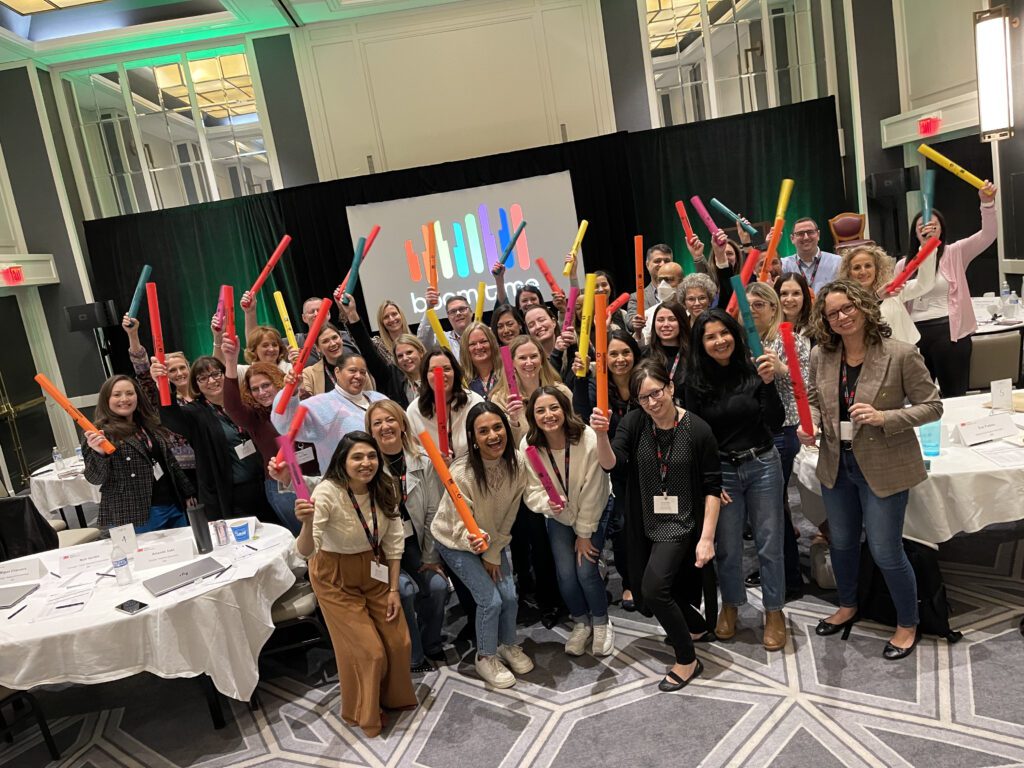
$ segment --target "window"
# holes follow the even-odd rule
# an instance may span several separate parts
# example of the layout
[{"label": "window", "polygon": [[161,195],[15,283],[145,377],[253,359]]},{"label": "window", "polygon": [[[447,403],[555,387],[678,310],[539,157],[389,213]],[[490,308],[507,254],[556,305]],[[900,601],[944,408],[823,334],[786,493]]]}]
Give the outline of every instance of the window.
[{"label": "window", "polygon": [[179,54],[138,62],[127,62],[96,70],[68,73],[63,76],[72,122],[76,122],[78,148],[87,172],[89,189],[97,216],[110,216],[231,198],[273,189],[272,174],[246,54],[241,47],[210,52]]},{"label": "window", "polygon": [[826,94],[823,26],[821,5],[810,0],[647,0],[647,23],[655,81],[665,126],[742,113],[817,97]]}]

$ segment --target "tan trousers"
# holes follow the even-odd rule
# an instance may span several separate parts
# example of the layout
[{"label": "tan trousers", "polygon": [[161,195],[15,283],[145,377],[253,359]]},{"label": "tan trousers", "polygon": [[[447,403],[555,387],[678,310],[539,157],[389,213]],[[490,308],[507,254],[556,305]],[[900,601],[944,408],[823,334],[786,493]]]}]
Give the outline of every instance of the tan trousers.
[{"label": "tan trousers", "polygon": [[348,554],[320,551],[309,562],[310,579],[328,627],[337,662],[341,692],[341,717],[347,724],[360,726],[367,736],[378,736],[382,727],[381,708],[398,709],[411,708],[418,704],[413,687],[410,669],[411,647],[407,624],[401,611],[390,621],[386,620],[388,585],[370,578],[371,552]]}]

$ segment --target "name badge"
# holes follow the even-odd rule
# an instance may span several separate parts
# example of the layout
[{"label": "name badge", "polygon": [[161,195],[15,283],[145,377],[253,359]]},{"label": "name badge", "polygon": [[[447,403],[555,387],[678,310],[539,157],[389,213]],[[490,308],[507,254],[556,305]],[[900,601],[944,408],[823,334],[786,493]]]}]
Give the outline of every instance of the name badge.
[{"label": "name badge", "polygon": [[403,520],[404,538],[408,538],[415,535],[415,531],[411,520]]},{"label": "name badge", "polygon": [[370,567],[370,574],[373,579],[386,584],[390,583],[389,571],[388,567],[377,562],[371,562]]},{"label": "name badge", "polygon": [[853,441],[853,427],[851,421],[842,421],[840,424],[840,441]]},{"label": "name badge", "polygon": [[314,450],[312,446],[309,446],[295,453],[296,462],[301,465],[314,460],[315,456]]},{"label": "name badge", "polygon": [[659,515],[674,515],[678,514],[678,497],[671,495],[656,495],[654,498],[654,514]]},{"label": "name badge", "polygon": [[235,451],[239,459],[244,459],[256,453],[256,449],[253,442],[251,440],[247,440],[235,447]]},{"label": "name badge", "polygon": [[154,481],[158,481],[165,475],[164,471],[159,463],[155,463],[153,466],[153,471]]}]

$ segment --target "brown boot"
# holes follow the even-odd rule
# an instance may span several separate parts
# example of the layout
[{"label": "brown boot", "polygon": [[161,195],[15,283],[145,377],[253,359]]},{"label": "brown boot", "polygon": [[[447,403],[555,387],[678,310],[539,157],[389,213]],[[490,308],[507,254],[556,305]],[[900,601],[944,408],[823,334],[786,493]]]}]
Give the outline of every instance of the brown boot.
[{"label": "brown boot", "polygon": [[719,640],[727,640],[733,638],[736,631],[737,607],[732,605],[723,605],[719,614],[715,630],[715,634]]},{"label": "brown boot", "polygon": [[765,624],[763,640],[764,647],[769,651],[774,651],[781,650],[785,647],[787,639],[787,628],[784,613],[780,610],[766,612],[765,617]]}]

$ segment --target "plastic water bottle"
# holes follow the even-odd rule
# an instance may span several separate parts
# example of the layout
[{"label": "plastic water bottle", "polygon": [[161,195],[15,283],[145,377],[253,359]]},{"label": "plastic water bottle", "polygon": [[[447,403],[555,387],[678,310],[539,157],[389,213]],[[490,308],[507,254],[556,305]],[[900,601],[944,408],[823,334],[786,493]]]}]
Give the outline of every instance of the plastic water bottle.
[{"label": "plastic water bottle", "polygon": [[58,473],[65,469],[64,459],[58,448],[55,445],[52,450],[52,459]]},{"label": "plastic water bottle", "polygon": [[133,579],[127,555],[124,552],[116,543],[112,549],[111,558],[111,562],[118,586],[125,586],[131,584]]},{"label": "plastic water bottle", "polygon": [[79,444],[75,449],[76,460],[80,463],[84,462],[84,459],[82,449]]},{"label": "plastic water bottle", "polygon": [[1007,280],[1003,280],[1000,287],[1000,299],[1004,307],[1011,292],[1010,289],[1009,284]]},{"label": "plastic water bottle", "polygon": [[1008,319],[1016,319],[1019,317],[1020,303],[1020,299],[1014,290],[1009,296],[1006,307],[1005,314]]}]

